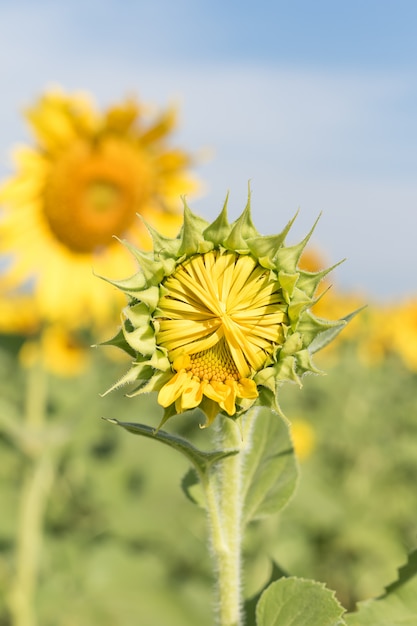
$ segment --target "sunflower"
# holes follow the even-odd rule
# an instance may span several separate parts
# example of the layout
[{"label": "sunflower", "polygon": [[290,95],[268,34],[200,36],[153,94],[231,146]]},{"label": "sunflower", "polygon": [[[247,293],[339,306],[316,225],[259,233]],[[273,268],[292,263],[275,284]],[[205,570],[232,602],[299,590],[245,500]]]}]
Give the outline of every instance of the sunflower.
[{"label": "sunflower", "polygon": [[77,376],[85,371],[89,363],[89,359],[91,355],[91,350],[88,350],[85,342],[74,333],[69,332],[67,328],[57,324],[50,324],[45,327],[41,333],[36,336],[27,339],[23,344],[19,352],[19,358],[21,365],[27,369],[36,365],[41,365],[46,371],[60,377],[70,377]]},{"label": "sunflower", "polygon": [[374,366],[379,364],[385,359],[394,354],[400,357],[406,366],[413,371],[417,371],[417,301],[414,297],[395,304],[388,303],[370,306],[365,317],[361,335],[358,342],[359,354],[362,359],[367,365]]},{"label": "sunflower", "polygon": [[297,418],[291,421],[291,437],[298,460],[303,461],[310,457],[315,447],[316,439],[315,431],[307,420],[301,418]]},{"label": "sunflower", "polygon": [[130,396],[152,391],[158,391],[158,402],[165,410],[162,423],[172,416],[198,407],[205,413],[208,426],[219,412],[234,419],[255,403],[279,409],[277,397],[278,387],[283,380],[299,381],[306,371],[317,371],[311,360],[311,347],[315,338],[323,331],[343,327],[344,320],[334,322],[318,319],[309,309],[316,302],[314,295],[320,281],[330,270],[313,273],[299,269],[297,263],[311,233],[297,246],[285,247],[284,241],[292,222],[279,235],[263,237],[257,232],[251,220],[250,199],[240,218],[232,224],[228,223],[226,203],[219,217],[211,224],[194,215],[185,203],[183,228],[176,239],[168,239],[151,230],[155,247],[152,252],[134,252],[140,266],[139,272],[130,279],[122,282],[110,281],[129,296],[129,304],[123,311],[123,325],[118,335],[107,343],[121,347],[135,359],[127,374],[112,389],[127,383],[139,383]]},{"label": "sunflower", "polygon": [[0,221],[0,250],[11,258],[11,266],[1,279],[2,287],[9,289],[33,279],[36,302],[42,319],[66,324],[71,327],[106,324],[114,315],[121,302],[117,291],[111,292],[93,276],[93,272],[114,277],[127,274],[133,266],[131,255],[115,240],[122,237],[140,249],[150,249],[151,241],[143,222],[135,217],[139,213],[146,222],[166,235],[173,236],[178,232],[182,219],[179,195],[196,190],[196,184],[187,171],[192,159],[184,151],[167,147],[167,139],[176,124],[175,112],[171,108],[152,120],[136,100],[130,99],[99,113],[87,97],[52,91],[42,96],[26,114],[35,136],[35,146],[21,148],[15,153],[17,173],[0,188],[0,200],[4,208]]},{"label": "sunflower", "polygon": [[16,293],[0,293],[0,335],[14,335],[29,336],[34,334],[39,331],[40,322],[33,304],[33,298],[31,294],[18,292]]}]

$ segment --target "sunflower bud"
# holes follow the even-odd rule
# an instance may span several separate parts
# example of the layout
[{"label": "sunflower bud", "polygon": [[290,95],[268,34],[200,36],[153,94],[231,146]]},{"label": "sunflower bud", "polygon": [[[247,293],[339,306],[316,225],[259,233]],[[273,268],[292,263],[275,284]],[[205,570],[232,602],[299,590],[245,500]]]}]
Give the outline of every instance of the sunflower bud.
[{"label": "sunflower bud", "polygon": [[312,347],[319,334],[344,326],[345,320],[334,322],[319,319],[309,310],[316,301],[315,292],[321,280],[332,268],[316,272],[310,272],[298,268],[298,261],[314,229],[297,245],[285,246],[285,238],[294,220],[290,221],[279,235],[261,236],[252,224],[249,195],[248,204],[240,217],[230,225],[227,218],[227,200],[220,215],[211,225],[193,213],[184,202],[184,226],[176,239],[168,239],[149,228],[153,241],[153,251],[149,253],[130,248],[139,263],[139,272],[127,281],[111,282],[128,296],[130,302],[123,312],[123,323],[119,334],[107,344],[123,348],[135,359],[130,370],[112,389],[128,383],[136,383],[137,387],[130,396],[152,391],[158,392],[158,402],[166,410],[162,423],[172,416],[198,407],[205,413],[208,426],[219,412],[234,419],[254,404],[272,407],[278,411],[278,388],[284,380],[299,382],[306,372],[318,372],[312,361]]}]

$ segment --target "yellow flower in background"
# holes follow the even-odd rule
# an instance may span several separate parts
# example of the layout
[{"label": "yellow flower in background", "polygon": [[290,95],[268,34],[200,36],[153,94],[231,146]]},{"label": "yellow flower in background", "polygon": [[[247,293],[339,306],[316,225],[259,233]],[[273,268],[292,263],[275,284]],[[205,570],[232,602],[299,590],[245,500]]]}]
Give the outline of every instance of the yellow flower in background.
[{"label": "yellow flower in background", "polygon": [[375,305],[369,308],[368,314],[364,319],[366,326],[366,332],[360,342],[360,355],[363,361],[372,366],[378,364],[390,355],[394,354],[398,355],[410,370],[417,371],[417,299],[411,299],[395,304]]},{"label": "yellow flower in background", "polygon": [[364,312],[362,319],[361,333],[358,339],[358,356],[364,364],[370,367],[379,365],[389,354],[393,352],[392,335],[392,329],[391,324],[387,324],[387,320],[391,320],[395,312],[395,308],[390,306],[376,303],[372,303]]},{"label": "yellow flower in background", "polygon": [[302,461],[309,457],[315,448],[316,438],[314,430],[308,421],[300,418],[297,418],[291,421],[291,437],[297,457]]},{"label": "yellow flower in background", "polygon": [[31,335],[39,330],[39,319],[33,305],[33,298],[31,294],[26,294],[18,293],[10,293],[0,294],[0,335],[16,334],[17,335]]},{"label": "yellow flower in background", "polygon": [[400,356],[409,369],[417,371],[417,300],[413,299],[405,302],[397,308],[392,319],[390,319],[390,324],[392,328],[392,344],[394,349]]},{"label": "yellow flower in background", "polygon": [[182,220],[179,195],[196,190],[197,185],[186,169],[192,164],[189,155],[182,150],[170,148],[166,142],[176,124],[175,113],[171,108],[149,122],[143,107],[136,100],[130,99],[99,113],[87,97],[53,91],[43,95],[26,114],[36,139],[34,147],[21,147],[16,153],[17,173],[0,189],[0,250],[11,257],[11,262],[0,282],[4,288],[13,288],[33,278],[36,303],[41,319],[63,323],[70,327],[107,324],[119,308],[121,302],[118,290],[111,290],[92,273],[115,277],[126,274],[134,267],[131,255],[115,238],[120,238],[141,249],[150,249],[151,240],[142,221],[136,218],[139,213],[148,224],[169,237],[178,233]]},{"label": "yellow flower in background", "polygon": [[24,367],[31,367],[39,364],[47,371],[61,377],[68,377],[75,376],[84,371],[88,363],[91,350],[91,345],[86,339],[62,325],[56,324],[43,325],[34,302],[33,294],[29,293],[13,292],[0,295],[0,345],[2,336],[14,336],[18,338],[17,346],[21,345],[18,353],[20,362]]},{"label": "yellow flower in background", "polygon": [[90,352],[84,342],[80,341],[75,334],[71,333],[65,328],[58,324],[54,324],[46,327],[40,335],[36,338],[25,341],[19,353],[19,358],[22,365],[28,368],[35,366],[39,364],[47,371],[57,376],[64,377],[70,377],[79,375],[85,370],[89,362]]}]

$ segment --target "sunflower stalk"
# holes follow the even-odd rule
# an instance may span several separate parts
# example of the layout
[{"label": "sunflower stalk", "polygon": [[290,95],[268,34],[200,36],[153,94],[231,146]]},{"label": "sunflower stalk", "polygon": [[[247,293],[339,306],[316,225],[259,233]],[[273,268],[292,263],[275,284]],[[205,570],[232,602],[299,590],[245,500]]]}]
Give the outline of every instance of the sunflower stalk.
[{"label": "sunflower stalk", "polygon": [[[240,626],[242,613],[241,584],[242,499],[241,494],[241,474],[242,454],[240,453],[222,459],[212,467],[204,486],[211,539],[211,545],[217,573],[217,580],[218,622],[219,626]],[[221,448],[235,450],[242,447],[242,439],[238,426],[231,420],[224,419],[218,422],[218,441]]]},{"label": "sunflower stalk", "polygon": [[21,495],[18,523],[15,572],[9,596],[9,607],[13,626],[36,626],[37,622],[35,606],[35,600],[42,548],[44,517],[50,491],[54,481],[56,464],[54,455],[49,445],[42,440],[42,432],[45,426],[47,395],[47,375],[43,367],[36,365],[29,368],[24,423],[24,427],[32,436],[24,438],[24,449],[27,454],[27,468]]}]

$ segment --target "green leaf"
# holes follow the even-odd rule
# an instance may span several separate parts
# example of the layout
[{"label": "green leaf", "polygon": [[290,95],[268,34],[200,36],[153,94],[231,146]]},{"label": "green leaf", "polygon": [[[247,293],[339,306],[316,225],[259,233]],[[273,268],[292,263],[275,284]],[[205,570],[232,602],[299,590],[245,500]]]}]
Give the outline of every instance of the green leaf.
[{"label": "green leaf", "polygon": [[109,422],[115,424],[134,434],[146,437],[165,444],[183,454],[194,466],[200,476],[205,476],[212,465],[222,459],[238,453],[238,450],[231,450],[227,451],[217,450],[209,452],[201,451],[185,439],[162,430],[157,430],[147,425],[129,422],[121,422],[115,419],[103,418]]},{"label": "green leaf", "polygon": [[359,603],[357,612],[346,615],[346,626],[414,626],[417,622],[417,549],[409,557],[407,564],[400,569],[398,580],[387,587],[384,595],[378,599],[374,599]]},{"label": "green leaf", "polygon": [[270,408],[264,407],[256,407],[248,412],[245,420],[252,422],[252,432],[248,440],[251,444],[244,451],[242,479],[243,517],[244,523],[248,523],[252,520],[280,511],[288,501],[296,487],[298,472],[292,444],[286,421]]},{"label": "green leaf", "polygon": [[[257,606],[256,616],[257,620],[257,626],[342,626],[346,624],[342,618],[344,611],[343,607],[338,603],[333,592],[325,588],[323,584],[316,582],[292,577],[290,578],[283,578],[271,584],[263,593]],[[380,622],[374,622],[373,626],[380,626]]]},{"label": "green leaf", "polygon": [[245,626],[256,626],[256,607],[261,596],[263,592],[272,582],[276,581],[281,578],[287,576],[287,573],[274,561],[272,561],[272,565],[271,574],[268,581],[263,588],[254,596],[247,599],[244,604]]}]

